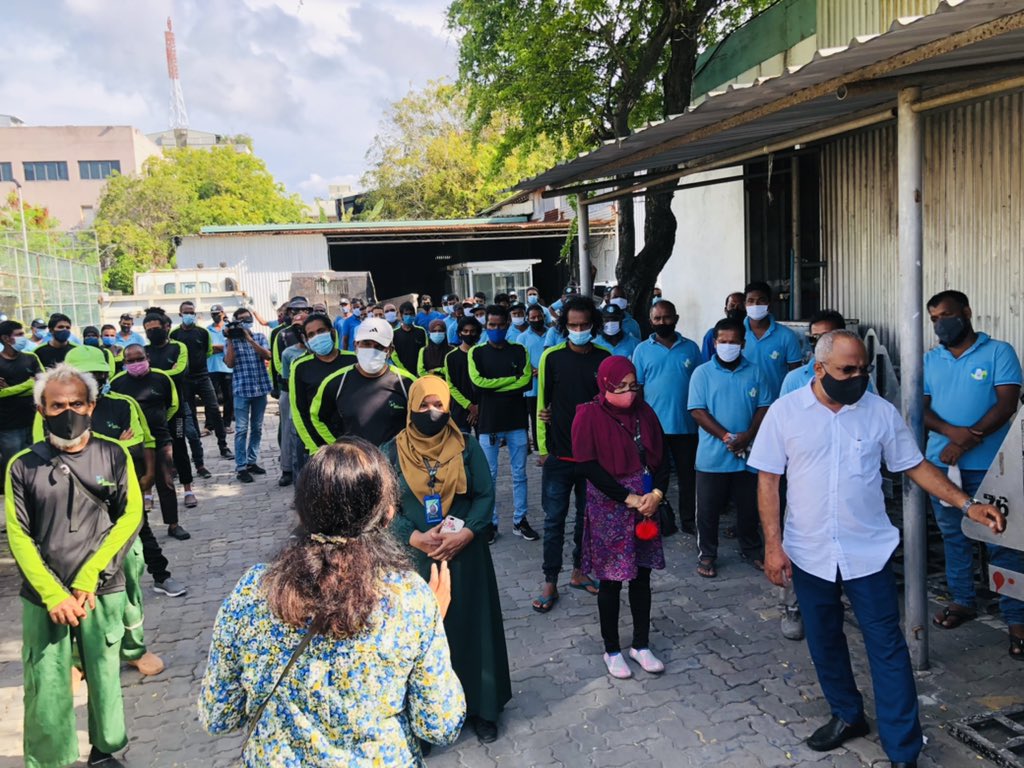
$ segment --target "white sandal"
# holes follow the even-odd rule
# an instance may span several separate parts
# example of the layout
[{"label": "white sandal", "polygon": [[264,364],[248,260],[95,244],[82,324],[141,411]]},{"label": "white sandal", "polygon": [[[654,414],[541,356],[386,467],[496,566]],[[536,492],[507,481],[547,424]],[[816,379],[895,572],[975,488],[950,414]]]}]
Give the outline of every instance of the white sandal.
[{"label": "white sandal", "polygon": [[632,677],[632,673],[628,665],[620,651],[612,654],[605,653],[603,658],[609,673],[613,677],[619,679],[627,679]]},{"label": "white sandal", "polygon": [[649,673],[655,674],[662,673],[665,668],[664,664],[658,659],[654,655],[648,648],[640,649],[629,648],[629,656],[638,663],[639,663],[643,670]]}]

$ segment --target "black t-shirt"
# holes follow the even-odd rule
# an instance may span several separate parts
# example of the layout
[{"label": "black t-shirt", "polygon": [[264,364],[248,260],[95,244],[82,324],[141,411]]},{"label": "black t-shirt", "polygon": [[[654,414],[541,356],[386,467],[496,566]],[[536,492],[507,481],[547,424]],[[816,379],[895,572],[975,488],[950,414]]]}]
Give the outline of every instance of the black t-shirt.
[{"label": "black t-shirt", "polygon": [[542,358],[541,366],[544,390],[540,395],[551,412],[551,420],[546,425],[542,433],[547,453],[558,457],[572,458],[571,429],[577,406],[593,399],[598,393],[597,370],[601,362],[611,355],[608,351],[592,344],[588,353],[573,352],[566,343],[549,349]]},{"label": "black t-shirt", "polygon": [[[0,397],[0,429],[10,430],[32,427],[36,411],[34,406],[33,389],[28,387],[22,394]],[[26,382],[34,378],[42,370],[40,362],[33,354],[19,352],[12,361],[0,354],[0,378],[4,379],[9,388]]]},{"label": "black t-shirt", "polygon": [[312,404],[320,386],[328,376],[355,363],[356,359],[354,354],[345,352],[337,355],[333,361],[327,363],[314,355],[308,355],[293,361],[291,365],[289,387],[293,393],[295,406],[292,410],[292,419],[301,421],[307,432],[317,445],[324,445],[324,441],[311,423]]},{"label": "black t-shirt", "polygon": [[324,399],[333,401],[336,420],[332,433],[336,438],[342,435],[352,435],[361,437],[378,446],[389,441],[405,428],[410,380],[391,370],[375,378],[369,378],[361,374],[353,367],[330,381]]},{"label": "black t-shirt", "polygon": [[395,349],[394,353],[403,367],[411,373],[416,374],[420,349],[424,348],[427,343],[426,331],[418,326],[413,326],[411,330],[406,331],[403,325],[399,325],[395,330],[393,344]]},{"label": "black t-shirt", "polygon": [[[446,377],[450,387],[456,390],[471,404],[478,402],[478,393],[469,376],[468,359],[467,353],[457,346],[445,357],[445,365]],[[458,400],[454,393],[451,402],[451,417],[462,432],[468,432],[470,428],[468,421],[468,410]]]},{"label": "black t-shirt", "polygon": [[54,367],[65,360],[68,352],[76,345],[69,343],[61,347],[54,347],[49,342],[34,349],[33,352],[36,356],[44,368],[48,369]]},{"label": "black t-shirt", "polygon": [[187,350],[183,343],[171,339],[163,346],[155,346],[151,344],[145,347],[145,351],[152,367],[168,374],[171,378],[177,391],[179,403],[184,402],[184,375],[187,368],[187,361],[184,369],[176,373],[171,373],[178,364],[182,355],[187,355]]},{"label": "black t-shirt", "polygon": [[170,443],[170,433],[167,426],[168,418],[167,414],[173,403],[173,384],[169,376],[160,371],[151,371],[145,376],[137,378],[126,373],[117,374],[110,382],[112,391],[134,398],[140,406],[158,446]]},{"label": "black t-shirt", "polygon": [[206,329],[197,325],[187,326],[181,325],[171,331],[170,338],[185,345],[188,355],[187,374],[191,376],[199,376],[208,373],[208,356],[210,352],[210,335]]},{"label": "black t-shirt", "polygon": [[[520,344],[506,343],[498,348],[490,344],[478,345],[469,351],[477,375],[472,379],[477,386],[479,405],[478,433],[482,435],[528,428],[528,410],[524,393],[532,387],[532,369],[526,348]],[[506,391],[497,391],[484,386],[489,380],[521,378],[527,370],[530,374],[524,386]]]}]

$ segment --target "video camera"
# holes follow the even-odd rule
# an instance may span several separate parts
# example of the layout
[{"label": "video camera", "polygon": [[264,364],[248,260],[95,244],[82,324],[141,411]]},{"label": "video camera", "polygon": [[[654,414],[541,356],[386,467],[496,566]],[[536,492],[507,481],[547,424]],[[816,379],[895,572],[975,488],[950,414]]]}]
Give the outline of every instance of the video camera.
[{"label": "video camera", "polygon": [[246,336],[246,332],[241,321],[230,321],[225,324],[224,329],[224,333],[226,338],[234,340],[244,340]]}]

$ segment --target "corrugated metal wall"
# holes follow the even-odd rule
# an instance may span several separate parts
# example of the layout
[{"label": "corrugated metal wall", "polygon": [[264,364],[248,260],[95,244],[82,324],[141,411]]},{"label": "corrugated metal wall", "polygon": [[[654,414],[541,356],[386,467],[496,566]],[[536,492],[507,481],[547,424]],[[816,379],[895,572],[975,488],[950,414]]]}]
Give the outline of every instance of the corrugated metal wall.
[{"label": "corrugated metal wall", "polygon": [[938,6],[939,0],[818,0],[817,13],[817,48],[827,48],[845,46],[856,36],[881,33],[887,30],[896,18],[931,14]]},{"label": "corrugated metal wall", "polygon": [[217,267],[221,262],[238,269],[241,290],[252,297],[256,310],[266,318],[274,318],[275,308],[287,298],[292,272],[311,272],[330,269],[329,252],[326,238],[321,234],[301,235],[240,234],[236,235],[190,236],[184,238],[176,253],[176,262],[179,267],[195,267],[199,264],[209,267]]},{"label": "corrugated metal wall", "polygon": [[[976,327],[1012,343],[1019,352],[1024,350],[1024,275],[1021,268],[1024,257],[1024,155],[1020,138],[1024,129],[1024,94],[1017,93],[926,115],[924,123],[924,298],[944,288],[963,290],[971,300]],[[898,322],[896,164],[895,130],[892,126],[845,137],[826,146],[822,154],[822,252],[826,264],[825,301],[849,316],[861,318],[862,326],[874,327],[894,355]],[[922,307],[928,345],[934,339]]]}]

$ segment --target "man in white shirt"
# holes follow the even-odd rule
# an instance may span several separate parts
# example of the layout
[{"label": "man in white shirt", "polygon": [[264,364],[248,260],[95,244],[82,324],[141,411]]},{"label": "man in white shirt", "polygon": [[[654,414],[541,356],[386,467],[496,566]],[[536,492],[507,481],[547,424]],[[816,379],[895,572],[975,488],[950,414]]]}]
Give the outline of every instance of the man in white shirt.
[{"label": "man in white shirt", "polygon": [[[765,571],[772,583],[782,586],[791,578],[803,613],[808,647],[833,718],[808,738],[809,748],[825,752],[868,732],[861,695],[854,679],[843,624],[842,592],[847,594],[861,629],[870,663],[881,744],[894,767],[915,766],[922,744],[916,690],[907,646],[900,628],[897,592],[890,559],[899,542],[899,533],[886,514],[879,467],[883,460],[891,472],[904,472],[930,495],[941,498],[998,533],[1005,528],[1005,519],[995,507],[977,502],[952,483],[945,474],[924,459],[913,436],[895,407],[866,389],[870,370],[865,345],[855,333],[838,329],[822,336],[815,348],[815,378],[813,383],[779,399],[768,410],[747,464],[759,470],[758,499],[766,546]],[[780,528],[779,483],[785,473],[788,485],[784,540]]]}]

